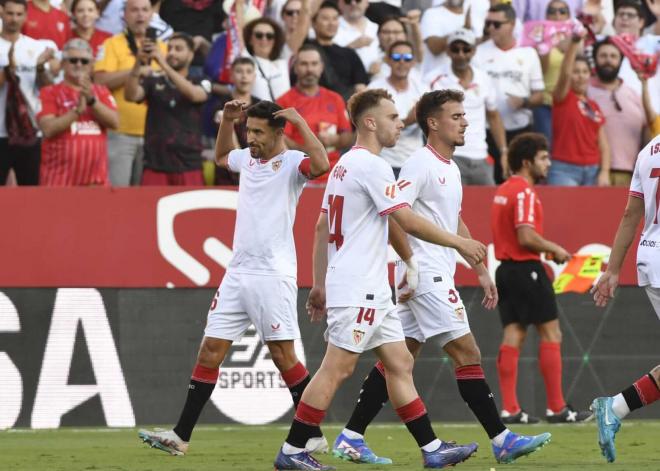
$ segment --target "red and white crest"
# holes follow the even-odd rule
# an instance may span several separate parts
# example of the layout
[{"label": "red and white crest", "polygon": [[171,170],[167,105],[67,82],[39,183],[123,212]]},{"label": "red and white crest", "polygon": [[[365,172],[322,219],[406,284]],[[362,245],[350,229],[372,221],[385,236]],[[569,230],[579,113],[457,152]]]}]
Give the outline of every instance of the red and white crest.
[{"label": "red and white crest", "polygon": [[363,340],[365,333],[364,331],[359,330],[355,329],[354,331],[353,329],[353,339],[355,344],[357,345]]}]

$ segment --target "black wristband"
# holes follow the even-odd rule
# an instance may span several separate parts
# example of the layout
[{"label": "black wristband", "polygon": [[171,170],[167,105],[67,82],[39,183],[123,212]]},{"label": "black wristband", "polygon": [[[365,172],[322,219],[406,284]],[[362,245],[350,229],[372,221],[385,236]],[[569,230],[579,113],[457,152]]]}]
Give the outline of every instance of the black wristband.
[{"label": "black wristband", "polygon": [[86,100],[87,106],[91,107],[92,106],[96,103],[97,100],[95,96],[90,97],[92,98],[87,98]]}]

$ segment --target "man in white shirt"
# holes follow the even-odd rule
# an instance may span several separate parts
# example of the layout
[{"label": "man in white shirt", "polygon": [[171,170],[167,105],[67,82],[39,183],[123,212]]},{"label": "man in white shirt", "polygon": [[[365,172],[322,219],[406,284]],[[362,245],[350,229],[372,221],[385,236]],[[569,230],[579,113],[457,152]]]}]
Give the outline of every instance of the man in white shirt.
[{"label": "man in white shirt", "polygon": [[321,465],[305,451],[306,444],[320,424],[337,389],[352,373],[362,352],[373,349],[387,371],[389,396],[396,411],[421,448],[425,468],[440,468],[460,462],[470,457],[476,451],[477,443],[461,446],[439,441],[431,427],[427,412],[415,388],[412,377],[412,357],[407,349],[401,323],[391,300],[387,264],[388,214],[406,232],[435,244],[455,248],[477,264],[485,257],[485,247],[480,243],[437,228],[433,223],[415,214],[402,199],[391,169],[377,154],[385,147],[393,147],[403,126],[391,97],[384,89],[365,90],[353,96],[348,102],[349,113],[357,131],[357,145],[342,157],[334,168],[326,188],[316,232],[314,247],[314,284],[308,300],[308,309],[313,319],[319,319],[327,312],[327,351],[321,366],[303,394],[288,436],[275,461],[275,469],[329,470],[334,468]]},{"label": "man in white shirt", "polygon": [[[25,0],[6,0],[1,16],[3,27],[0,37],[0,185],[5,185],[9,171],[13,168],[18,185],[39,185],[40,152],[40,138],[35,118],[41,107],[39,99],[39,88],[50,84],[52,80],[49,70],[51,66],[57,67],[58,63],[55,59],[57,48],[54,42],[47,40],[36,40],[20,33],[27,18],[27,4]],[[31,134],[30,142],[10,142],[9,133],[14,126],[6,121],[7,99],[10,80],[12,84],[18,83],[18,88],[24,98],[28,116],[32,126],[31,132],[27,133],[23,125],[22,135]]]},{"label": "man in white shirt", "polygon": [[[637,269],[639,285],[644,287],[657,315],[660,320],[660,224],[658,224],[660,211],[660,136],[657,136],[642,149],[637,157],[627,205],[615,237],[606,272],[602,275],[592,291],[596,305],[603,307],[613,298],[618,284],[620,271],[628,249],[635,239],[640,220],[644,217],[644,225],[637,251]],[[612,397],[599,397],[593,401],[592,406],[597,422],[601,452],[608,462],[612,462],[616,459],[615,436],[621,425],[621,420],[632,411],[660,400],[660,364],[648,373],[617,395]]]},{"label": "man in white shirt", "polygon": [[337,34],[334,39],[336,44],[354,49],[360,58],[366,71],[372,74],[372,64],[377,63],[379,58],[379,50],[377,37],[378,29],[378,25],[370,20],[365,16],[365,12],[368,6],[368,0],[339,0],[338,5],[341,12]]},{"label": "man in white shirt", "polygon": [[393,169],[395,178],[398,178],[400,170],[406,160],[423,142],[423,135],[415,119],[414,108],[419,98],[428,90],[424,84],[412,76],[411,71],[416,63],[412,44],[407,41],[396,41],[390,46],[385,61],[391,71],[389,77],[374,80],[369,84],[369,88],[376,89],[380,88],[388,91],[394,100],[397,111],[402,118],[404,126],[399,139],[394,147],[383,149],[380,155]]},{"label": "man in white shirt", "polygon": [[465,144],[456,149],[453,158],[459,169],[463,185],[494,185],[493,170],[488,160],[488,145],[486,139],[486,123],[488,123],[504,162],[506,162],[506,137],[504,127],[498,111],[496,91],[491,80],[486,73],[470,64],[476,50],[476,39],[471,30],[459,29],[448,37],[448,54],[451,60],[451,66],[431,81],[431,90],[453,89],[462,91],[465,97],[463,104],[468,124],[465,134]]},{"label": "man in white shirt", "polygon": [[[139,436],[154,447],[174,455],[184,455],[187,451],[191,434],[201,412],[216,386],[220,366],[234,341],[238,341],[252,324],[269,350],[273,361],[290,391],[295,407],[310,379],[307,370],[297,357],[294,348],[294,340],[300,338],[297,316],[296,254],[293,235],[293,226],[298,199],[307,180],[325,173],[329,167],[328,158],[324,148],[294,108],[283,109],[270,101],[261,101],[244,111],[245,104],[237,99],[225,104],[216,143],[216,164],[240,174],[239,196],[232,258],[222,282],[211,303],[204,335],[193,371],[184,408],[176,426],[170,431],[140,431]],[[303,135],[307,155],[299,151],[287,150],[284,139],[284,127],[287,120]],[[235,122],[240,119],[243,112],[247,114],[248,149],[236,149],[233,138]]]},{"label": "man in white shirt", "polygon": [[[529,47],[518,47],[513,33],[516,19],[515,12],[510,4],[497,4],[489,9],[485,25],[491,39],[481,44],[472,63],[489,75],[496,89],[497,107],[506,130],[506,139],[508,143],[517,135],[531,130],[532,118],[531,108],[542,105],[543,99],[544,81],[539,57],[534,49]],[[494,175],[496,183],[501,183],[503,179],[501,151],[494,139],[493,134],[488,133],[489,154],[496,160]]]}]

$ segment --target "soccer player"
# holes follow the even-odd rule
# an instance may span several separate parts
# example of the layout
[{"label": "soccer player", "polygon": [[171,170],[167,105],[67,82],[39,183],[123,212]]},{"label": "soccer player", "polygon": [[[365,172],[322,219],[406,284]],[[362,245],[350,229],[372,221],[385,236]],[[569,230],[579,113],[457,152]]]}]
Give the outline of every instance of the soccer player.
[{"label": "soccer player", "polygon": [[[658,223],[660,216],[660,136],[656,136],[638,155],[633,174],[627,206],[616,234],[607,269],[592,290],[596,305],[603,307],[611,300],[618,285],[619,273],[628,249],[634,240],[640,219],[644,216],[644,226],[637,252],[637,269],[639,285],[645,288],[647,294],[656,313],[660,319],[660,227]],[[597,419],[599,437],[598,441],[603,455],[609,463],[616,459],[615,436],[620,428],[622,419],[632,411],[648,405],[660,399],[660,364],[614,397],[599,397],[594,400],[591,407]]]},{"label": "soccer player", "polygon": [[519,353],[527,334],[527,329],[530,324],[535,326],[540,338],[539,355],[539,365],[545,384],[547,405],[546,420],[551,423],[584,421],[592,415],[587,411],[576,411],[565,402],[562,390],[561,334],[554,291],[540,259],[540,253],[549,253],[557,263],[567,262],[571,256],[564,248],[555,243],[543,238],[543,213],[540,201],[533,188],[536,182],[547,175],[550,164],[547,139],[540,133],[522,133],[510,143],[508,157],[512,176],[498,188],[493,200],[491,222],[496,258],[502,262],[496,272],[496,284],[500,298],[499,312],[504,331],[497,362],[497,367],[503,404],[502,415],[503,423],[535,423],[540,419],[528,415],[519,405],[516,392]]},{"label": "soccer player", "polygon": [[433,223],[415,214],[401,197],[391,167],[378,155],[383,147],[394,147],[403,127],[391,96],[384,89],[371,89],[353,95],[348,104],[350,117],[357,130],[357,145],[342,156],[333,170],[326,188],[314,243],[314,282],[308,301],[308,308],[313,320],[319,319],[327,312],[327,350],[321,365],[305,391],[297,409],[289,434],[275,461],[275,470],[301,469],[318,470],[335,469],[321,465],[304,448],[319,426],[337,389],[353,372],[361,352],[373,349],[386,369],[388,394],[397,413],[421,448],[425,468],[440,468],[467,460],[478,448],[477,443],[461,446],[438,440],[431,426],[428,414],[414,386],[412,376],[413,359],[405,344],[401,323],[391,300],[387,264],[388,215],[398,223],[404,231],[429,242],[454,248],[476,265],[487,255],[483,244],[437,228]]},{"label": "soccer player", "polygon": [[[396,280],[406,279],[412,270],[419,273],[418,284],[414,292],[399,293],[398,313],[401,320],[408,348],[414,357],[418,356],[424,343],[429,339],[438,337],[445,351],[453,359],[459,392],[485,429],[492,442],[496,461],[507,463],[534,451],[549,441],[551,435],[547,433],[534,437],[519,436],[509,431],[501,420],[481,366],[480,351],[470,330],[465,307],[453,282],[457,256],[453,249],[434,245],[412,237],[407,238],[393,223],[389,240],[406,261],[396,263]],[[467,125],[463,104],[464,93],[456,90],[438,90],[423,95],[416,106],[417,122],[427,138],[427,145],[414,152],[403,165],[398,183],[402,198],[415,212],[432,221],[442,229],[466,238],[471,238],[469,230],[461,218],[462,188],[459,168],[452,158],[456,147],[464,144]],[[376,456],[364,442],[364,431],[389,398],[382,364],[378,363],[364,381],[356,407],[345,429],[336,439],[332,454],[356,462],[365,463],[390,464],[391,460]],[[473,265],[485,294],[482,304],[488,309],[494,309],[498,299],[497,290],[483,262]]]},{"label": "soccer player", "polygon": [[[179,420],[173,430],[162,432],[140,431],[139,436],[154,447],[174,455],[185,454],[194,427],[203,408],[216,386],[220,366],[234,341],[238,341],[252,324],[269,349],[273,361],[290,391],[296,408],[303,390],[309,382],[309,373],[294,352],[294,340],[300,338],[297,316],[296,254],[293,235],[296,206],[306,180],[321,176],[329,167],[327,152],[294,108],[283,109],[275,103],[262,101],[246,109],[248,148],[235,150],[233,135],[235,121],[241,118],[245,104],[237,99],[225,104],[216,143],[216,164],[240,174],[239,199],[231,262],[210,307],[205,331],[191,379],[185,404]],[[286,149],[283,131],[287,121],[296,126],[303,137],[307,154]],[[310,448],[325,447],[325,438],[310,442]]]}]

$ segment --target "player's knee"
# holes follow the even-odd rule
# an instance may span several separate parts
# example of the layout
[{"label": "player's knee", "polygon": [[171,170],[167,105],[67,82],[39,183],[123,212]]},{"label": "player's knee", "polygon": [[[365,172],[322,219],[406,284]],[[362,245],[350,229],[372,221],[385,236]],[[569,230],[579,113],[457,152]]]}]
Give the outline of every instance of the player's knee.
[{"label": "player's knee", "polygon": [[406,355],[401,355],[394,359],[391,359],[385,366],[388,375],[399,376],[412,376],[412,373],[414,365],[414,360],[413,355],[409,353]]}]

